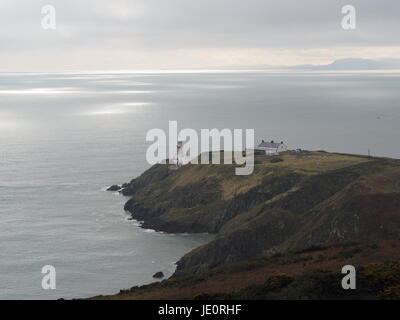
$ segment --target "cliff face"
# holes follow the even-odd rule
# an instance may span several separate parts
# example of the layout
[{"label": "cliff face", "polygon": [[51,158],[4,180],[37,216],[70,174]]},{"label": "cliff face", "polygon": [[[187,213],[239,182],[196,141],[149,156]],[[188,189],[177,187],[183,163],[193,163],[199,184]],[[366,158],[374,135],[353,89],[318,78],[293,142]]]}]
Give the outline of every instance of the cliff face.
[{"label": "cliff face", "polygon": [[176,170],[169,170],[166,165],[156,165],[129,183],[123,191],[124,195],[131,197],[124,207],[135,219],[144,221],[144,227],[171,232],[208,232],[217,234],[215,240],[189,253],[179,261],[175,276],[181,276],[206,271],[225,264],[281,253],[285,253],[310,247],[340,242],[367,242],[379,240],[400,240],[400,161],[320,152],[313,152],[300,155],[284,155],[281,162],[271,163],[270,158],[257,155],[254,173],[249,176],[234,176],[234,165],[188,165]]}]

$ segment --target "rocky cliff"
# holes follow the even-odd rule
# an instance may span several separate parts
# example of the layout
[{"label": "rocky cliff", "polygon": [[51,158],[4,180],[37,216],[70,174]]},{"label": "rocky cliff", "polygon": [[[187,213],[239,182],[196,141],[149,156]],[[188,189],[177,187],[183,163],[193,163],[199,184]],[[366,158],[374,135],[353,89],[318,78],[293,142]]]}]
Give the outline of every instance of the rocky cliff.
[{"label": "rocky cliff", "polygon": [[366,243],[373,241],[400,239],[400,160],[315,152],[306,152],[298,155],[286,154],[281,156],[281,161],[272,161],[271,157],[257,156],[254,174],[247,176],[235,176],[235,165],[187,165],[176,170],[169,169],[167,165],[155,165],[125,186],[121,193],[130,197],[124,208],[136,219],[143,221],[143,227],[170,232],[208,232],[216,234],[216,238],[209,243],[188,253],[179,261],[174,277],[205,272],[217,267],[246,260],[288,253],[312,247],[337,243],[355,242]]}]

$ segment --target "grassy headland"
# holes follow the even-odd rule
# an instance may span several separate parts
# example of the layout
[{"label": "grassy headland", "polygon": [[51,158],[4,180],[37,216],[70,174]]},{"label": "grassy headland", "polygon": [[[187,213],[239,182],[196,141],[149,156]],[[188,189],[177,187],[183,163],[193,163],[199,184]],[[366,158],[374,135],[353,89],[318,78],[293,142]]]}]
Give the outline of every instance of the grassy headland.
[{"label": "grassy headland", "polygon": [[[267,298],[314,298],[306,293],[305,283],[320,285],[319,281],[329,282],[340,274],[340,268],[347,263],[363,267],[366,285],[363,292],[359,292],[359,297],[394,296],[397,289],[386,286],[374,287],[367,275],[371,267],[367,263],[378,262],[377,270],[398,270],[398,263],[385,264],[386,259],[400,259],[400,160],[320,152],[304,152],[298,155],[289,153],[279,156],[280,161],[273,161],[271,157],[256,156],[254,174],[247,176],[235,176],[235,165],[187,165],[175,170],[170,170],[167,165],[155,165],[124,187],[123,194],[130,197],[124,208],[136,219],[144,222],[144,227],[170,232],[208,232],[216,234],[216,238],[211,242],[188,253],[177,264],[177,269],[172,278],[160,283],[123,292],[115,298],[192,298],[196,297]],[[335,297],[335,289],[327,284],[326,298]],[[271,285],[278,286],[278,291],[270,290]],[[195,282],[197,290],[190,290]],[[355,250],[351,256],[346,251]],[[318,273],[317,268],[325,270]]]}]

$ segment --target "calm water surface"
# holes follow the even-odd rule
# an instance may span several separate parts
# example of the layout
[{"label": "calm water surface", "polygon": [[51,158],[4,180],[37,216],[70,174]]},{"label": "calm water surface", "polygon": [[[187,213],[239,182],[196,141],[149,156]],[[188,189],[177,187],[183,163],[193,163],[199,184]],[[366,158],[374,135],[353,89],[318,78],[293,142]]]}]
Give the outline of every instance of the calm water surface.
[{"label": "calm water surface", "polygon": [[[0,74],[0,299],[46,299],[80,297],[117,292],[121,288],[152,282],[152,274],[161,270],[169,276],[174,270],[174,264],[182,255],[210,239],[210,235],[175,235],[159,233],[139,228],[135,222],[127,220],[123,211],[124,197],[103,191],[107,185],[127,181],[149,167],[145,160],[147,130],[154,128],[166,128],[169,120],[177,120],[181,128],[255,128],[257,139],[285,140],[289,147],[366,154],[369,148],[372,154],[399,158],[400,84],[399,74],[360,74],[240,73],[160,74]],[[55,265],[57,272],[57,290],[41,290],[41,267],[48,264]]]}]

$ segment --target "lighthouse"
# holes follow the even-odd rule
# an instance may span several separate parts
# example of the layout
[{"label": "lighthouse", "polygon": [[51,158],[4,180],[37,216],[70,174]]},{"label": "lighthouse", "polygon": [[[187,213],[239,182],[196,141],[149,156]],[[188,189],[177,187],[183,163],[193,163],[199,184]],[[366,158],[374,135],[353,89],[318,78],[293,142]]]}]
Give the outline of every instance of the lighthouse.
[{"label": "lighthouse", "polygon": [[182,147],[183,149],[183,143],[182,141],[178,141],[177,146],[177,154],[176,167],[178,167],[182,166],[184,158],[183,160],[183,152]]}]

